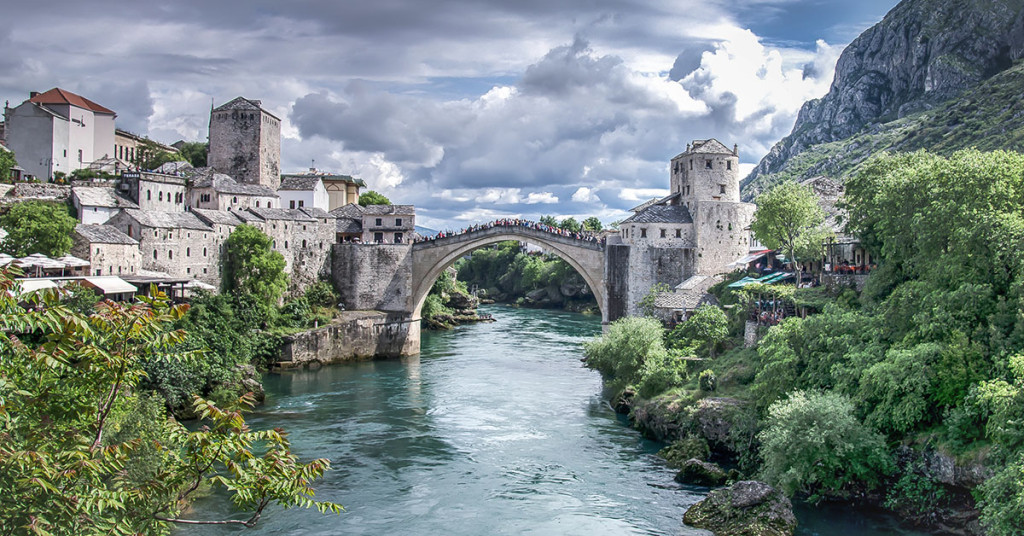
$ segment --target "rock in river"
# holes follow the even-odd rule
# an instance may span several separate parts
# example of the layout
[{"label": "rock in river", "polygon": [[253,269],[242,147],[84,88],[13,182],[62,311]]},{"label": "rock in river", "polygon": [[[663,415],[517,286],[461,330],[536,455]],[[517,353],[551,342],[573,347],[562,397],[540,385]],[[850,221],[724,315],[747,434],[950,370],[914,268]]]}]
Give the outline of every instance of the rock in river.
[{"label": "rock in river", "polygon": [[792,536],[797,524],[789,499],[780,491],[763,482],[753,481],[741,481],[729,487],[713,491],[703,500],[695,504],[686,511],[683,519],[686,524],[711,531],[717,536]]}]

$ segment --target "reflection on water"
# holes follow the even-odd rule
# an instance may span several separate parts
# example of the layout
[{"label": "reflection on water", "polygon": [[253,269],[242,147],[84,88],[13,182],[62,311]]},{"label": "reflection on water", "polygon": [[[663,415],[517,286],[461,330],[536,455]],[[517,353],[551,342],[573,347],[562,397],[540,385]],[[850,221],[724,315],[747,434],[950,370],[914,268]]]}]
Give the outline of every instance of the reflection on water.
[{"label": "reflection on water", "polygon": [[[303,457],[329,457],[334,468],[317,486],[317,498],[339,502],[347,509],[339,517],[306,510],[270,510],[252,534],[444,534],[448,535],[517,534],[613,535],[636,534],[710,534],[681,524],[682,512],[704,495],[705,489],[680,486],[673,481],[674,471],[665,467],[654,455],[659,446],[640,437],[602,401],[600,376],[580,365],[580,342],[600,333],[600,318],[562,312],[525,310],[495,306],[486,309],[498,319],[497,323],[466,326],[450,332],[424,332],[421,356],[401,360],[369,362],[268,376],[265,380],[268,400],[249,420],[253,428],[281,426],[290,432],[294,450]],[[196,518],[239,518],[220,497],[199,502],[191,515]],[[179,534],[227,534],[239,529],[207,526],[182,529]],[[829,532],[817,530],[812,534],[890,534],[894,532]]]}]

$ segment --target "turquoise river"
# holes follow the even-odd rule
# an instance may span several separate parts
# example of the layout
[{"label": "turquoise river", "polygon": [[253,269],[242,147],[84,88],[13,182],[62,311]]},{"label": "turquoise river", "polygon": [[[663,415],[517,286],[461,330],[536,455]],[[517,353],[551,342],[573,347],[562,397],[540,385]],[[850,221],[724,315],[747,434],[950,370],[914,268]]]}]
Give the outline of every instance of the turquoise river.
[{"label": "turquoise river", "polygon": [[[266,376],[267,401],[249,419],[253,427],[282,427],[290,432],[294,450],[305,458],[328,457],[334,468],[317,486],[319,498],[344,504],[342,515],[322,515],[314,511],[269,509],[256,529],[203,526],[179,530],[176,534],[345,535],[626,535],[631,534],[688,535],[711,534],[682,525],[682,512],[708,492],[703,488],[683,486],[673,481],[674,472],[654,455],[661,445],[643,439],[603,401],[600,375],[581,366],[581,343],[601,332],[600,318],[570,313],[487,306],[497,322],[467,326],[448,332],[423,332],[422,355],[406,359],[333,366]],[[799,535],[913,535],[897,529],[890,518],[859,511],[798,507]],[[201,499],[189,516],[204,519],[244,516],[232,513],[223,497]]]}]

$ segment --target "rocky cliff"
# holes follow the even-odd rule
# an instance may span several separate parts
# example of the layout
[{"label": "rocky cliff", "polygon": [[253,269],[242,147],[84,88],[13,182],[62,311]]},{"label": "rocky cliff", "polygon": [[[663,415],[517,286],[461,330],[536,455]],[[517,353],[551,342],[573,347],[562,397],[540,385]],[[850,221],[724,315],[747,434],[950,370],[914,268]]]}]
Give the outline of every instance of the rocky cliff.
[{"label": "rocky cliff", "polygon": [[[1013,67],[1024,55],[1024,0],[904,0],[886,15],[882,21],[855,39],[840,56],[830,91],[822,98],[807,102],[800,111],[792,133],[774,146],[742,184],[745,198],[749,199],[781,178],[797,156],[819,145],[845,140],[863,133],[878,133],[887,124],[949,104],[966,90],[977,87],[994,76]],[[800,178],[842,169],[843,165],[821,166],[816,161],[803,163],[796,175]]]}]

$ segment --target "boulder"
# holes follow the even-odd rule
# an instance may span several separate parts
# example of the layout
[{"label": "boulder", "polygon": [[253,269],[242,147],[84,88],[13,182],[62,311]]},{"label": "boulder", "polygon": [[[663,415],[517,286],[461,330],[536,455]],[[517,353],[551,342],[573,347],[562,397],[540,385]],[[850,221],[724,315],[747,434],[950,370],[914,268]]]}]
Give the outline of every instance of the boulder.
[{"label": "boulder", "polygon": [[780,491],[763,482],[753,481],[740,481],[727,488],[712,491],[706,498],[690,507],[684,515],[683,521],[690,526],[709,530],[717,536],[790,536],[794,533],[797,523],[789,499]]},{"label": "boulder", "polygon": [[695,459],[689,459],[683,463],[681,469],[674,478],[679,483],[703,486],[719,486],[725,484],[729,476],[716,464]]}]

